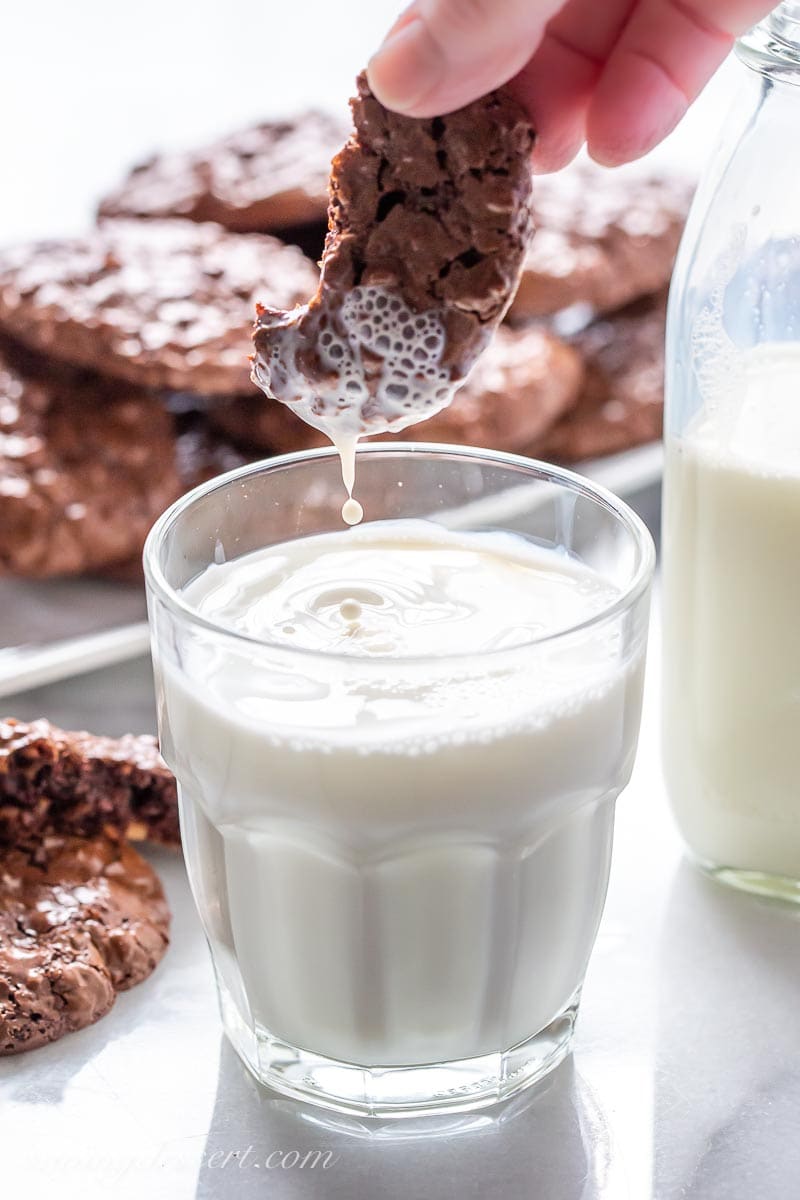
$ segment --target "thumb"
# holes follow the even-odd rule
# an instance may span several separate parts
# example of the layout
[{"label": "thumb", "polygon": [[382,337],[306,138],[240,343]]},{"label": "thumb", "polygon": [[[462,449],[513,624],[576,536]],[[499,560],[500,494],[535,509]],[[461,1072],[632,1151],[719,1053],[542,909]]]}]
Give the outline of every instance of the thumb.
[{"label": "thumb", "polygon": [[368,65],[368,81],[377,98],[387,107],[411,116],[424,117],[446,114],[507,82],[526,64],[540,44],[547,22],[563,5],[564,0],[415,0],[398,20]]}]

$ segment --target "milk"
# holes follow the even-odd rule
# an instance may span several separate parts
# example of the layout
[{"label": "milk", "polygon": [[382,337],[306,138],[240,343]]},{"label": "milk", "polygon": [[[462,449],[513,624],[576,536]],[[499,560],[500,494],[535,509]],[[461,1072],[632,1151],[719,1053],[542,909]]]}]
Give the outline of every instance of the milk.
[{"label": "milk", "polygon": [[613,585],[565,554],[535,546],[512,534],[451,532],[423,521],[387,521],[284,543],[208,568],[185,588],[185,598],[200,617],[238,632],[242,642],[194,636],[158,669],[163,751],[181,782],[181,825],[192,886],[215,958],[225,1017],[257,1045],[278,1041],[345,1063],[396,1066],[470,1059],[515,1046],[545,1027],[576,999],[601,914],[609,866],[614,800],[630,775],[639,720],[643,647],[640,639],[623,652],[618,622],[599,619],[619,596]]},{"label": "milk", "polygon": [[800,879],[800,347],[768,345],[748,353],[737,372],[737,392],[719,412],[712,407],[688,429],[685,438],[668,443],[665,500],[665,697],[664,762],[671,801],[681,830],[694,853],[711,864]]}]

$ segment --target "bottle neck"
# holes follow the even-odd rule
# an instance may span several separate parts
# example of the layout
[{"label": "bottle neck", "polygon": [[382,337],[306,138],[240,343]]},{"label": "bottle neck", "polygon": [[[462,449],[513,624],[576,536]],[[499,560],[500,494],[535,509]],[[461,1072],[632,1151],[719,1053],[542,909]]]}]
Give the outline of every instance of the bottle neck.
[{"label": "bottle neck", "polygon": [[747,66],[770,78],[800,85],[800,0],[783,0],[765,19],[740,38],[736,46],[737,55]]}]

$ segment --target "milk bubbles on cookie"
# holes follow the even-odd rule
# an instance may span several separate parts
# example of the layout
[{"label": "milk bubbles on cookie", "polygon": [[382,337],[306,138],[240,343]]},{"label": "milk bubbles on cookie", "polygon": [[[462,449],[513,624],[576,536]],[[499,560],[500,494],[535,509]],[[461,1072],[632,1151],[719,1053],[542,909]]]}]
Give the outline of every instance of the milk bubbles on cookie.
[{"label": "milk bubbles on cookie", "polygon": [[[350,289],[335,313],[302,310],[302,332],[295,312],[292,321],[273,330],[273,342],[268,360],[256,359],[252,377],[269,394],[279,398],[302,419],[328,436],[341,457],[343,481],[349,495],[341,514],[347,524],[357,524],[364,513],[354,496],[356,443],[361,436],[400,431],[448,406],[456,389],[450,369],[442,363],[447,335],[441,313],[434,308],[417,314],[389,286],[363,285]],[[324,381],[310,384],[301,359],[311,353],[324,369]]]}]

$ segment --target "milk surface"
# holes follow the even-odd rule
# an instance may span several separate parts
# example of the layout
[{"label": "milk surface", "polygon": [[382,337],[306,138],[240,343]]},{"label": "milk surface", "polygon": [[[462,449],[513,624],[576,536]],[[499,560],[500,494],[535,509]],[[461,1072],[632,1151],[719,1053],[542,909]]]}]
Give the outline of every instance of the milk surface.
[{"label": "milk surface", "polygon": [[672,804],[686,839],[696,854],[714,864],[800,879],[800,347],[763,345],[742,360],[737,394],[717,412],[712,408],[679,439],[668,443],[665,488],[665,696],[664,763]]},{"label": "milk surface", "polygon": [[243,634],[295,648],[350,656],[419,657],[472,654],[523,644],[582,622],[612,604],[619,592],[566,554],[543,550],[513,534],[497,532],[462,535],[422,519],[373,522],[339,536],[327,534],[300,539],[243,556],[232,563],[214,564],[184,592],[198,613]]},{"label": "milk surface", "polygon": [[[617,590],[571,558],[507,534],[454,533],[421,521],[381,522],[275,546],[208,569],[188,586],[184,596],[200,614],[243,635],[243,640],[194,639],[159,669],[163,752],[181,780],[182,827],[195,896],[215,955],[223,993],[253,1033],[349,1063],[389,1066],[469,1058],[510,1048],[542,1029],[567,1005],[580,984],[602,910],[610,855],[614,800],[630,775],[639,717],[642,647],[623,662],[617,626],[589,621],[615,602]],[[589,627],[560,639],[547,636],[588,621]]]}]

